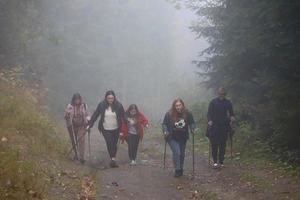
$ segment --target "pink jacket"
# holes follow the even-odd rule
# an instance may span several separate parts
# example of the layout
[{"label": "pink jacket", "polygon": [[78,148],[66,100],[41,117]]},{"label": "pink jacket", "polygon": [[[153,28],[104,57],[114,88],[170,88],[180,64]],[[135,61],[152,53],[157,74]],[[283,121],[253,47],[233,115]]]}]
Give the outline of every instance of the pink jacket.
[{"label": "pink jacket", "polygon": [[[74,106],[70,104],[68,104],[66,110],[65,109],[65,114],[64,116],[66,120],[66,123],[67,127],[71,127],[72,126],[72,122],[75,110],[74,112]],[[87,110],[87,105],[83,103],[80,106],[80,111],[84,117],[84,124],[86,127],[90,118],[90,116]]]}]

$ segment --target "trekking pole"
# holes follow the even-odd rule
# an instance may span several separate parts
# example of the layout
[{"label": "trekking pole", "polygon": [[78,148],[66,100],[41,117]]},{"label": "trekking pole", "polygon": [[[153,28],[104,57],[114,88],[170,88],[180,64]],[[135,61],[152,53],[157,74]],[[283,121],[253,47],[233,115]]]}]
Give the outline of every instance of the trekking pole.
[{"label": "trekking pole", "polygon": [[210,167],[211,155],[211,143],[209,139],[208,140],[209,151],[208,154],[208,164]]},{"label": "trekking pole", "polygon": [[230,152],[231,150],[230,155],[231,153],[230,157],[232,161],[233,158],[233,144],[232,137],[230,137]]},{"label": "trekking pole", "polygon": [[208,148],[209,146],[208,151],[208,164],[210,167],[211,155],[211,143],[210,139],[211,135],[210,133],[211,129],[210,131],[210,127],[208,124],[207,129],[206,136],[208,140]]},{"label": "trekking pole", "polygon": [[194,138],[195,132],[193,132],[192,135],[192,178],[194,178],[195,170],[195,161],[194,148],[195,144],[194,143]]},{"label": "trekking pole", "polygon": [[77,151],[78,154],[79,151],[79,144],[78,135],[76,134],[74,134],[75,138],[75,143]]},{"label": "trekking pole", "polygon": [[230,123],[229,140],[230,138],[230,157],[232,161],[233,158],[233,133],[234,135],[233,123]]},{"label": "trekking pole", "polygon": [[163,162],[163,169],[165,169],[166,165],[165,167],[166,163],[166,149],[167,139],[165,139],[164,149]]},{"label": "trekking pole", "polygon": [[91,144],[90,141],[91,143],[90,138],[91,132],[89,128],[88,131],[88,141],[89,155],[89,160],[91,160]]}]

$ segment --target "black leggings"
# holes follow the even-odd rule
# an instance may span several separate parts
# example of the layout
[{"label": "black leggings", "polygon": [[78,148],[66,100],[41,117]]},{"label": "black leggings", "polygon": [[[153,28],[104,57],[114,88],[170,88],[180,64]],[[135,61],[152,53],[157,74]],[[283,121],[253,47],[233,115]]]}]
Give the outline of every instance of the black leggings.
[{"label": "black leggings", "polygon": [[128,152],[130,160],[135,160],[137,155],[137,153],[139,142],[139,136],[134,134],[131,134],[129,133],[127,141],[128,145]]},{"label": "black leggings", "polygon": [[219,163],[222,164],[223,164],[225,155],[226,144],[226,140],[224,141],[222,141],[218,143],[212,143],[212,155],[214,163],[218,163],[218,159],[219,159]]},{"label": "black leggings", "polygon": [[117,145],[119,137],[119,129],[115,129],[117,130],[103,130],[103,132],[102,132],[106,142],[107,148],[110,158],[115,158],[117,153]]},{"label": "black leggings", "polygon": [[229,129],[228,124],[224,123],[225,124],[215,124],[212,126],[212,130],[210,138],[211,145],[212,147],[212,155],[214,163],[218,163],[223,164],[225,155],[226,143],[228,137],[228,133]]}]

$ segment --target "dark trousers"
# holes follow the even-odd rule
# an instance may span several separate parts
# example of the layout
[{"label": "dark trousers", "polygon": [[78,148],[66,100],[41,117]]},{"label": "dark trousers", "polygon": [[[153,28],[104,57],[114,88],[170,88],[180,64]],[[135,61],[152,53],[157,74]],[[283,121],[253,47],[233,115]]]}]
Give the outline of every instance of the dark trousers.
[{"label": "dark trousers", "polygon": [[227,123],[214,123],[211,130],[210,140],[212,149],[212,155],[214,163],[218,163],[223,164],[224,160],[226,147],[226,143],[228,136],[229,127]]},{"label": "dark trousers", "polygon": [[137,153],[139,142],[139,136],[135,134],[131,134],[129,133],[127,141],[128,145],[128,152],[130,160],[135,160],[137,155]]},{"label": "dark trousers", "polygon": [[227,141],[223,141],[218,143],[213,143],[211,144],[212,148],[212,155],[214,163],[218,163],[218,160],[220,164],[223,164],[225,156],[226,142]]},{"label": "dark trousers", "polygon": [[119,137],[119,129],[115,129],[117,130],[103,130],[102,134],[103,134],[104,137],[106,142],[107,148],[110,158],[115,158],[117,153],[117,145]]}]

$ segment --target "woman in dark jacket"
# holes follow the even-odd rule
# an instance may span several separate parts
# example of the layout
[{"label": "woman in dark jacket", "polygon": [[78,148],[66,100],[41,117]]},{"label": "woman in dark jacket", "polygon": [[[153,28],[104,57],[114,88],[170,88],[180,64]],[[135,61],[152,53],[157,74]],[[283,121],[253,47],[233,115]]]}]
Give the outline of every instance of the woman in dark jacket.
[{"label": "woman in dark jacket", "polygon": [[124,117],[124,109],[122,105],[116,98],[116,97],[115,93],[111,90],[106,92],[104,100],[98,104],[96,111],[93,114],[90,121],[89,122],[89,127],[87,128],[92,128],[95,122],[99,116],[100,114],[100,119],[98,124],[98,128],[101,133],[102,133],[105,139],[107,147],[108,152],[111,159],[110,166],[113,167],[118,167],[117,162],[116,164],[117,145],[119,137],[120,131]]},{"label": "woman in dark jacket", "polygon": [[192,113],[185,108],[184,102],[180,99],[175,99],[170,110],[166,114],[164,118],[162,126],[165,137],[172,151],[173,155],[173,159],[175,170],[174,177],[179,177],[183,175],[183,169],[185,154],[186,143],[189,137],[189,128],[193,135],[195,131],[195,124]]}]

